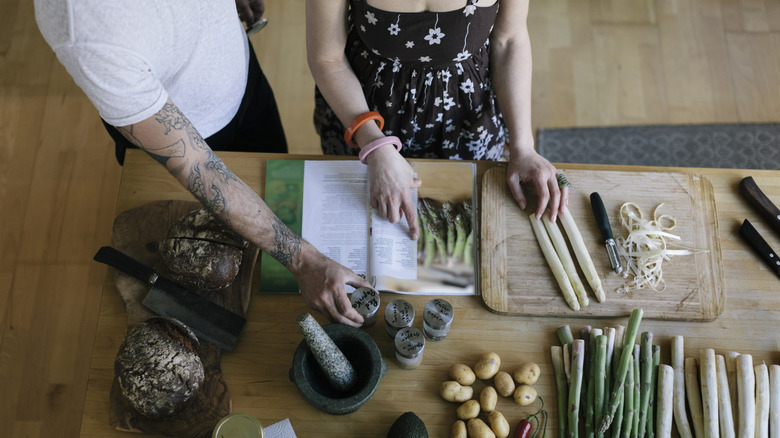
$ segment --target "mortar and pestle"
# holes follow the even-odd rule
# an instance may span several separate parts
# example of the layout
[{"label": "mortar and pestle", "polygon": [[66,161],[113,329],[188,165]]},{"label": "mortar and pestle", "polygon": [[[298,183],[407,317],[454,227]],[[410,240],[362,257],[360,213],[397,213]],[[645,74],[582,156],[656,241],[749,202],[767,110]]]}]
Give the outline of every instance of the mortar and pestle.
[{"label": "mortar and pestle", "polygon": [[320,326],[309,313],[304,313],[298,317],[298,325],[305,338],[298,346],[294,354],[292,367],[289,373],[290,380],[295,383],[303,397],[313,406],[328,414],[341,415],[354,412],[370,399],[376,390],[382,377],[387,373],[388,367],[373,339],[365,332],[357,328],[338,323]]}]

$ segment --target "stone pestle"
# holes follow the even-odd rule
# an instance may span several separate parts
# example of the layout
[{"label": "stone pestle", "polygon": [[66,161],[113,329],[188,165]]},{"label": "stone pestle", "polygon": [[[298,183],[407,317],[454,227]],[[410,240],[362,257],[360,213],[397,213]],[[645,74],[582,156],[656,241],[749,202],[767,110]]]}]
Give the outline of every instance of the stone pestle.
[{"label": "stone pestle", "polygon": [[352,389],[355,385],[357,381],[357,376],[355,371],[351,364],[343,353],[313,317],[310,313],[303,313],[297,319],[298,326],[308,346],[328,380],[334,389],[340,392],[346,392]]}]

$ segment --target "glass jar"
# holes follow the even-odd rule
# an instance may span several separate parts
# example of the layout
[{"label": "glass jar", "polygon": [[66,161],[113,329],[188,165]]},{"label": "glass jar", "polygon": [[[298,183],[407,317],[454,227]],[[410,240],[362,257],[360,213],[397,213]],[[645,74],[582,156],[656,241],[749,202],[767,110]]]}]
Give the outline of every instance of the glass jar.
[{"label": "glass jar", "polygon": [[396,353],[396,359],[400,368],[405,369],[413,369],[418,367],[422,361],[425,344],[425,338],[423,334],[418,328],[412,327],[406,327],[399,330],[395,335],[394,342]]},{"label": "glass jar", "polygon": [[423,322],[423,329],[425,337],[433,341],[439,341],[444,339],[447,335],[449,331],[454,315],[453,307],[449,302],[443,299],[433,299],[427,303],[424,309]]},{"label": "glass jar", "polygon": [[385,310],[385,318],[386,332],[390,339],[394,339],[398,331],[403,328],[412,326],[415,316],[415,312],[412,304],[405,300],[401,299],[396,299],[388,304]]},{"label": "glass jar", "polygon": [[352,292],[350,299],[352,307],[365,319],[361,328],[365,329],[371,327],[376,321],[380,303],[380,299],[379,292],[371,288],[365,287],[360,287]]}]

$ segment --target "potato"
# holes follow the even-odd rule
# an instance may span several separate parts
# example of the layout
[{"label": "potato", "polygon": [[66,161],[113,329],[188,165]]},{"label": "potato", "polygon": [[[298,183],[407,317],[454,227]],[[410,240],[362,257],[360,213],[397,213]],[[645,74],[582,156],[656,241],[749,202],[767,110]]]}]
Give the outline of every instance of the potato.
[{"label": "potato", "polygon": [[503,415],[498,411],[492,411],[488,416],[488,422],[493,433],[499,438],[507,438],[510,432],[510,426],[508,422]]},{"label": "potato", "polygon": [[497,394],[495,389],[491,386],[487,386],[483,388],[480,394],[480,404],[482,411],[487,412],[491,412],[495,409],[497,402]]},{"label": "potato", "polygon": [[476,378],[475,374],[469,366],[464,364],[455,364],[450,367],[449,371],[449,375],[452,380],[456,381],[462,385],[471,385],[475,382]]},{"label": "potato", "polygon": [[496,438],[496,437],[492,430],[479,418],[470,419],[467,424],[468,434],[469,438]]},{"label": "potato", "polygon": [[536,363],[532,362],[523,363],[514,371],[513,376],[515,381],[520,384],[533,385],[538,379],[540,375],[540,367]]},{"label": "potato", "polygon": [[515,403],[516,403],[522,406],[526,406],[529,405],[535,401],[537,397],[537,393],[536,389],[532,386],[528,385],[521,385],[516,388],[513,396]]},{"label": "potato", "polygon": [[471,399],[473,395],[473,388],[470,386],[463,386],[455,381],[444,381],[440,388],[440,395],[444,400],[454,402],[464,402]]},{"label": "potato", "polygon": [[480,411],[480,403],[476,400],[468,400],[461,405],[457,408],[456,413],[457,417],[462,420],[467,420],[475,418],[479,415]]},{"label": "potato", "polygon": [[501,362],[500,356],[493,352],[489,352],[482,355],[474,367],[474,370],[476,377],[482,380],[488,380],[494,377],[499,370]]},{"label": "potato", "polygon": [[500,395],[504,397],[510,397],[514,393],[515,387],[515,383],[511,375],[504,371],[499,371],[494,378],[494,384],[495,388]]},{"label": "potato", "polygon": [[466,423],[461,420],[457,420],[452,427],[451,434],[451,438],[468,438]]}]

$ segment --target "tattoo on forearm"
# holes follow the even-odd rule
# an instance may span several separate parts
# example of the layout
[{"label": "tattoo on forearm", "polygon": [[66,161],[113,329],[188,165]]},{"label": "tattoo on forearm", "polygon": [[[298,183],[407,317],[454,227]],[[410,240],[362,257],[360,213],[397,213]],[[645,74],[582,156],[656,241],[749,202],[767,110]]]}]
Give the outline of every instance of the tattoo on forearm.
[{"label": "tattoo on forearm", "polygon": [[275,249],[269,254],[280,262],[284,266],[288,266],[298,254],[300,254],[302,245],[300,237],[294,233],[277,218],[274,216],[273,230],[274,228],[274,239]]}]

